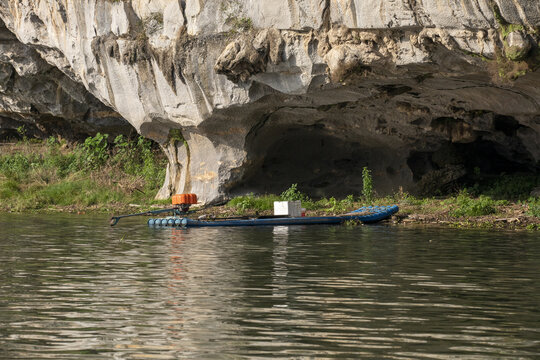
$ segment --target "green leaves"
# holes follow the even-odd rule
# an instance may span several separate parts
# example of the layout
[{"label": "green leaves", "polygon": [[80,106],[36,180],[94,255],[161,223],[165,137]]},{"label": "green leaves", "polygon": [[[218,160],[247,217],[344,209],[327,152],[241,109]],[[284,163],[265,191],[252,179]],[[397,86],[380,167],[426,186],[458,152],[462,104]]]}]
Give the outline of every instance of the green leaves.
[{"label": "green leaves", "polygon": [[109,156],[107,138],[108,140],[108,134],[97,133],[94,137],[88,137],[82,146],[82,149],[85,162],[85,165],[92,169],[96,169],[105,164],[105,163]]},{"label": "green leaves", "polygon": [[373,182],[371,174],[371,171],[366,167],[364,167],[362,171],[362,176],[363,186],[362,193],[366,202],[370,203],[373,202],[373,196],[374,198],[373,189]]},{"label": "green leaves", "polygon": [[496,212],[496,202],[488,196],[481,195],[480,197],[476,198],[472,198],[466,191],[462,191],[456,198],[457,207],[450,214],[456,217],[469,216],[479,216],[492,214]]},{"label": "green leaves", "polygon": [[298,190],[298,186],[295,182],[295,184],[293,184],[287,189],[281,193],[280,198],[284,201],[295,201],[299,200],[303,202],[307,202],[310,201],[309,197],[303,193]]},{"label": "green leaves", "polygon": [[86,139],[83,144],[67,146],[63,140],[52,137],[39,143],[21,141],[15,151],[0,153],[0,209],[23,211],[31,209],[40,209],[50,206],[77,206],[104,205],[116,202],[142,202],[153,201],[153,197],[163,183],[166,169],[166,159],[158,149],[153,147],[152,142],[141,137],[130,139],[121,136],[115,137],[113,144],[109,143],[109,135],[100,133]]}]

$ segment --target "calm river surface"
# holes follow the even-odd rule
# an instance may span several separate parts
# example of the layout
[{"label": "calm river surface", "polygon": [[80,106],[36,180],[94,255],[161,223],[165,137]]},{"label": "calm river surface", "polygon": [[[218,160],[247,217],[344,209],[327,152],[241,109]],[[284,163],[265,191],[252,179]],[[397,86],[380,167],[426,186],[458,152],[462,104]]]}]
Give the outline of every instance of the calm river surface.
[{"label": "calm river surface", "polygon": [[533,232],[506,232],[392,227],[383,225],[354,227],[332,226],[199,229],[148,229],[144,218],[124,219],[114,228],[109,227],[107,216],[0,215],[0,359],[228,359],[249,358],[490,359],[540,359],[540,236]]}]

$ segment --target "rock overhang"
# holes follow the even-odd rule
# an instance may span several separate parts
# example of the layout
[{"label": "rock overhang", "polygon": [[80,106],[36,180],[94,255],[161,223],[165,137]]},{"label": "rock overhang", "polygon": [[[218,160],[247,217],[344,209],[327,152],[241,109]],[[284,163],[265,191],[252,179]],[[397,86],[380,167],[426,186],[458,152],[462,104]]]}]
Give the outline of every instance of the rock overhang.
[{"label": "rock overhang", "polygon": [[[278,191],[289,182],[298,182],[314,194],[330,194],[340,191],[358,192],[358,168],[372,167],[380,191],[394,191],[400,186],[411,189],[426,175],[454,166],[455,158],[446,164],[433,158],[450,146],[457,153],[475,148],[489,149],[521,168],[538,171],[538,60],[539,8],[530,2],[488,1],[463,2],[451,1],[443,8],[438,1],[416,3],[310,0],[254,3],[242,0],[206,1],[98,1],[76,3],[44,1],[0,6],[0,16],[23,43],[34,47],[46,61],[83,85],[101,101],[115,109],[141,133],[161,143],[169,159],[168,177],[159,195],[164,197],[173,192],[198,192],[202,201],[216,201],[235,191]],[[502,29],[519,31],[521,38],[512,35],[506,48]],[[449,169],[444,177],[452,179],[462,172]],[[278,173],[278,180],[269,180],[268,173]],[[519,52],[519,60],[510,57]]]}]

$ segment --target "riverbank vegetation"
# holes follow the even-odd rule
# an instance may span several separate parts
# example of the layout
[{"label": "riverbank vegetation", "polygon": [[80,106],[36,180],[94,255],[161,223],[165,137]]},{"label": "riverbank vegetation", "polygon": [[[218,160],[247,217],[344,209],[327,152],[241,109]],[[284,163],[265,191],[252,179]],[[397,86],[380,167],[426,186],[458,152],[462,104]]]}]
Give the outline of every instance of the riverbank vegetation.
[{"label": "riverbank vegetation", "polygon": [[[235,198],[229,201],[226,207],[220,211],[220,215],[237,212],[242,214],[258,212],[262,214],[271,214],[274,201],[297,200],[302,200],[302,205],[306,210],[307,216],[324,215],[336,215],[346,213],[362,206],[377,205],[388,205],[399,204],[400,212],[394,216],[393,223],[412,224],[435,224],[458,227],[503,228],[524,228],[532,230],[540,230],[540,198],[528,196],[525,200],[495,198],[484,194],[478,195],[471,194],[466,188],[454,195],[443,197],[433,197],[419,198],[402,191],[389,196],[381,197],[375,197],[370,201],[364,196],[356,197],[350,195],[342,199],[337,199],[333,197],[314,200],[299,191],[296,184],[294,184],[280,195],[268,195],[256,196],[252,194]],[[504,189],[505,192],[513,189]],[[495,192],[494,188],[488,190]]]},{"label": "riverbank vegetation", "polygon": [[477,171],[470,186],[457,190],[455,194],[438,197],[416,197],[401,190],[392,195],[381,197],[377,197],[373,190],[373,182],[369,169],[363,168],[363,184],[362,195],[357,197],[349,195],[342,199],[333,197],[314,200],[301,192],[296,183],[279,195],[258,195],[250,194],[233,198],[226,206],[235,210],[223,210],[221,214],[233,212],[271,214],[274,201],[287,201],[301,200],[308,216],[321,215],[336,215],[346,213],[362,206],[399,204],[400,212],[394,216],[394,223],[413,224],[436,224],[459,227],[506,228],[524,228],[532,230],[540,230],[540,197],[531,196],[531,191],[540,185],[540,175],[504,175],[494,178],[482,175]]},{"label": "riverbank vegetation", "polygon": [[[169,200],[159,201],[153,199],[165,178],[166,159],[158,147],[142,137],[128,139],[122,136],[112,139],[104,134],[98,134],[79,144],[68,144],[63,139],[50,138],[45,141],[25,140],[16,143],[0,144],[0,211],[26,212],[31,211],[60,211],[83,212],[91,211],[114,212],[135,212],[133,206],[146,210],[153,208],[169,206]],[[531,190],[540,186],[540,176],[530,175],[504,175],[493,178],[483,176],[478,172],[468,185],[447,196],[431,197],[416,197],[402,190],[388,196],[377,196],[369,169],[365,168],[362,175],[363,185],[361,196],[349,195],[342,198],[330,197],[314,199],[305,194],[296,183],[279,194],[249,194],[233,198],[225,204],[205,209],[209,213],[221,216],[228,216],[240,214],[272,214],[274,201],[289,200],[301,200],[307,216],[342,214],[362,206],[399,204],[400,210],[393,219],[394,223],[409,224],[437,224],[462,227],[525,228],[540,231],[540,198],[531,196]]]},{"label": "riverbank vegetation", "polygon": [[79,144],[69,144],[64,140],[52,137],[44,141],[25,139],[16,143],[0,143],[0,211],[27,211],[67,210],[82,211],[89,209],[102,209],[122,207],[131,203],[147,205],[161,202],[152,200],[165,179],[166,159],[156,145],[141,137],[131,139],[121,136],[111,139],[105,134],[98,134]]}]

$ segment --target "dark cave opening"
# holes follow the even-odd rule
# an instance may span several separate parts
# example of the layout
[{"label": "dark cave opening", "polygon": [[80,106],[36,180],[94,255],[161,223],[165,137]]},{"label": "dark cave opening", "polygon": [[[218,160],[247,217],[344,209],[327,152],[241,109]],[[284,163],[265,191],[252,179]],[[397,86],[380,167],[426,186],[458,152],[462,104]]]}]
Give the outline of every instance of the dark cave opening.
[{"label": "dark cave opening", "polygon": [[[514,161],[509,159],[505,155],[506,150],[499,144],[484,140],[480,140],[467,144],[454,144],[456,151],[462,156],[467,170],[472,171],[476,168],[481,174],[490,175],[495,175],[521,173],[534,172],[534,167],[528,154],[521,154],[521,156],[513,156]],[[516,161],[519,158],[521,162]]]},{"label": "dark cave opening", "polygon": [[523,126],[519,124],[519,123],[514,117],[508,116],[499,115],[495,115],[493,119],[493,124],[495,130],[503,132],[507,136],[515,136],[519,128]]},{"label": "dark cave opening", "polygon": [[[523,176],[536,177],[538,173],[538,164],[526,153],[520,154],[510,153],[510,157],[507,149],[496,143],[486,140],[480,139],[469,143],[453,143],[447,142],[434,152],[424,151],[412,152],[407,160],[407,164],[413,173],[413,179],[418,185],[417,192],[424,195],[442,195],[450,193],[462,188],[472,186],[481,182],[488,184],[502,176]],[[515,124],[502,119],[500,127],[507,131],[516,131]],[[426,186],[426,180],[437,183]],[[452,176],[451,172],[458,175]]]},{"label": "dark cave opening", "polygon": [[333,196],[340,198],[350,194],[360,196],[362,189],[362,169],[366,166],[372,171],[375,187],[380,193],[391,190],[387,187],[400,182],[397,178],[405,176],[399,165],[400,161],[398,156],[386,146],[372,137],[352,136],[339,135],[326,129],[322,124],[308,126],[290,127],[286,126],[261,128],[255,135],[248,136],[247,149],[249,160],[244,177],[236,188],[231,189],[232,195],[251,192],[259,194],[270,193],[279,194],[296,182],[301,191],[315,198]]}]

